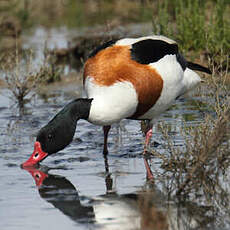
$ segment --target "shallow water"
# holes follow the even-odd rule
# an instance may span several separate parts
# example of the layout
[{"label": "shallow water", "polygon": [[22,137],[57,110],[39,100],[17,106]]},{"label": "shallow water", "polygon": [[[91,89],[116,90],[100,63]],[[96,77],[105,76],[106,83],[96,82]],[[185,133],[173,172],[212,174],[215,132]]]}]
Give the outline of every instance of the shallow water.
[{"label": "shallow water", "polygon": [[[20,164],[26,160],[32,152],[36,133],[40,127],[47,123],[58,110],[66,103],[71,100],[69,93],[63,93],[66,86],[63,86],[63,91],[57,89],[60,93],[46,102],[38,97],[27,106],[25,115],[19,117],[16,107],[11,99],[6,95],[10,93],[6,90],[1,90],[0,126],[1,132],[0,144],[1,196],[0,214],[1,218],[0,229],[45,229],[49,226],[56,229],[92,229],[96,226],[100,229],[137,229],[140,223],[140,214],[137,207],[138,197],[131,197],[144,189],[146,182],[146,174],[141,154],[143,150],[143,137],[140,131],[140,124],[136,121],[125,120],[113,127],[109,137],[109,149],[110,153],[108,157],[109,167],[109,172],[106,171],[104,159],[102,154],[103,140],[103,133],[100,127],[94,126],[84,120],[78,122],[75,138],[72,144],[64,150],[46,159],[41,165],[39,169],[29,172],[20,168]],[[194,106],[191,99],[183,99],[171,110],[163,115],[160,119],[170,125],[176,145],[183,145],[183,140],[180,136],[180,129],[183,115],[189,117],[186,121],[191,125],[196,125],[201,122],[202,116]],[[161,138],[161,133],[155,125],[152,147],[157,146],[158,151],[163,151],[164,147]],[[152,167],[159,167],[156,158]],[[112,208],[116,209],[110,213],[106,213]],[[134,218],[137,223],[131,227]],[[101,217],[101,212],[108,215]],[[125,194],[130,194],[131,198],[125,196]],[[107,195],[107,189],[112,195]],[[120,228],[123,221],[124,226]],[[155,189],[159,192],[157,186]]]},{"label": "shallow water", "polygon": [[[105,160],[102,154],[103,142],[103,133],[101,128],[84,121],[79,121],[74,140],[66,149],[45,159],[38,169],[22,170],[19,165],[28,158],[33,150],[33,145],[37,131],[44,125],[67,103],[80,93],[74,91],[80,91],[79,85],[71,88],[72,84],[53,87],[49,94],[48,99],[44,100],[40,96],[36,96],[26,107],[24,115],[19,115],[18,109],[10,95],[9,91],[5,89],[0,89],[0,185],[1,189],[0,204],[0,229],[8,230],[15,229],[19,230],[24,229],[70,229],[141,229],[165,229],[166,225],[170,229],[199,229],[202,224],[202,229],[209,229],[215,221],[210,216],[209,207],[203,207],[193,203],[179,203],[168,199],[164,189],[158,184],[152,185],[146,184],[146,175],[142,155],[144,139],[140,130],[140,125],[138,121],[125,120],[118,124],[113,126],[109,138],[109,158]],[[175,145],[183,148],[184,142],[179,130],[185,126],[196,126],[203,121],[204,116],[196,102],[203,100],[196,95],[178,100],[172,108],[161,116],[159,120],[167,124],[170,128],[169,134],[172,138]],[[151,146],[164,155],[165,145],[158,123],[154,126]],[[151,168],[161,171],[159,160],[154,157]],[[221,229],[228,228],[223,225]]]}]

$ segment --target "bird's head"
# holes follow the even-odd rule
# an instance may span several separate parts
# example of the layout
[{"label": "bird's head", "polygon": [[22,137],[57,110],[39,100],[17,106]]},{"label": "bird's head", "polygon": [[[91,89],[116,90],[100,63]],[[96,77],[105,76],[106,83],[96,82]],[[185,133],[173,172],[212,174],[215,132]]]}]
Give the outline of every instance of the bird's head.
[{"label": "bird's head", "polygon": [[41,128],[37,135],[36,141],[34,145],[34,150],[32,154],[28,160],[22,164],[22,168],[34,166],[43,160],[48,156],[61,150],[71,143],[76,129],[77,121],[80,119],[87,119],[89,115],[90,106],[91,106],[92,99],[78,99],[71,102],[62,109],[48,124]]}]

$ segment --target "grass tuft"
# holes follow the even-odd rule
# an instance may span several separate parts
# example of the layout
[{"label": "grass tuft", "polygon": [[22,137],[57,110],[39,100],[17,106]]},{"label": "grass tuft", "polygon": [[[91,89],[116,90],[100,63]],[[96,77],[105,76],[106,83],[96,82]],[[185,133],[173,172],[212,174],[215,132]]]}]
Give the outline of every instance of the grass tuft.
[{"label": "grass tuft", "polygon": [[34,63],[34,59],[33,50],[25,50],[19,53],[17,48],[15,51],[2,54],[0,61],[1,77],[6,83],[7,88],[9,89],[17,103],[21,112],[23,112],[24,106],[35,94],[35,91],[40,87],[45,84],[60,80],[62,75],[63,71],[60,67],[56,67],[54,57],[48,52],[44,52],[44,58],[43,62],[40,66],[36,68]]},{"label": "grass tuft", "polygon": [[[184,198],[197,195],[205,197],[207,203],[211,202],[216,207],[216,203],[217,196],[221,196],[221,200],[225,200],[225,203],[230,201],[227,195],[229,191],[226,188],[226,183],[222,181],[227,177],[230,164],[230,118],[229,87],[226,83],[227,75],[227,71],[218,72],[213,69],[214,74],[210,78],[205,80],[209,91],[202,92],[207,102],[208,111],[206,113],[204,121],[199,125],[195,127],[188,127],[184,125],[181,135],[184,139],[185,145],[182,147],[176,147],[169,133],[168,127],[162,123],[161,127],[163,138],[166,144],[166,151],[163,155],[152,150],[152,154],[161,160],[161,166],[163,172],[159,180],[163,182],[167,181],[169,193]],[[207,92],[210,99],[211,100],[207,101]]]}]

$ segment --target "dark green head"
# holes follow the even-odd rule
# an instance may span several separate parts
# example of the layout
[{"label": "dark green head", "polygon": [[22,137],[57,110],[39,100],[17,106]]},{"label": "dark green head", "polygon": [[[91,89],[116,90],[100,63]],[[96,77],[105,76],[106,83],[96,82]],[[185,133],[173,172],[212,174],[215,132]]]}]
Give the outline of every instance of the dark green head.
[{"label": "dark green head", "polygon": [[80,98],[82,99],[77,99],[73,101],[68,104],[57,114],[56,114],[54,118],[38,132],[35,144],[34,151],[30,158],[22,165],[23,167],[27,166],[31,166],[36,164],[47,157],[49,155],[57,152],[63,149],[70,144],[73,138],[76,129],[77,121],[80,119],[88,119],[91,103],[93,99],[84,99]]}]

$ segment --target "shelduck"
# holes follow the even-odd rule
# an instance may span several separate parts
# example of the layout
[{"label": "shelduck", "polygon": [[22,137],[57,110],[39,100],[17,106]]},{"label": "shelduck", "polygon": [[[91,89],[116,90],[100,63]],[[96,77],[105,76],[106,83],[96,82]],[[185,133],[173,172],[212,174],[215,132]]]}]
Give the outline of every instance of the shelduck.
[{"label": "shelduck", "polygon": [[[196,86],[201,80],[198,74],[192,70],[196,70],[210,74],[212,73],[209,69],[198,64],[187,61],[178,50],[178,46],[176,42],[164,36],[149,36],[137,38],[126,38],[115,41],[111,40],[96,48],[90,55],[84,66],[84,71],[83,82],[87,97],[74,100],[68,104],[45,126],[38,132],[36,141],[34,147],[34,151],[29,159],[21,165],[23,167],[32,166],[43,160],[49,155],[57,152],[63,149],[72,142],[78,119],[84,119],[94,124],[103,126],[104,134],[104,146],[103,153],[108,154],[107,144],[108,134],[112,124],[119,122],[123,119],[146,120],[148,124],[145,141],[145,145],[143,154],[145,154],[150,139],[152,135],[152,128],[154,119],[171,106],[175,101],[179,97]],[[153,178],[150,168],[146,159],[144,157],[148,180]]]}]

